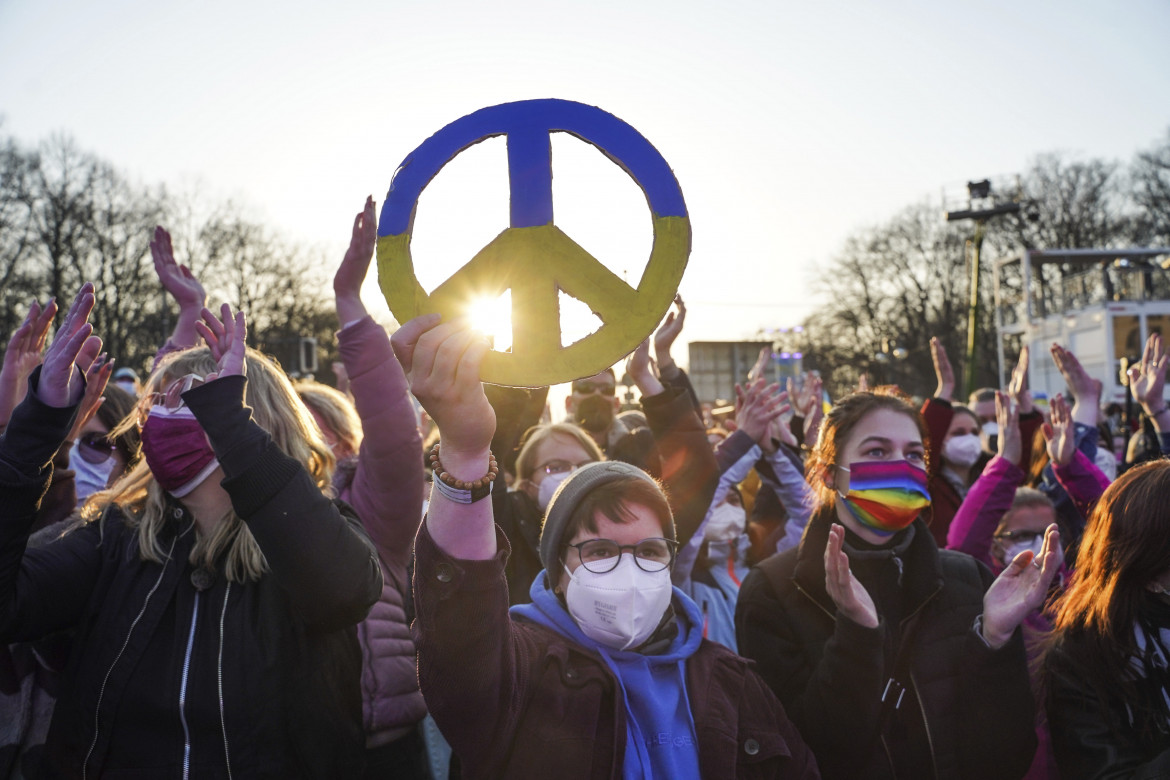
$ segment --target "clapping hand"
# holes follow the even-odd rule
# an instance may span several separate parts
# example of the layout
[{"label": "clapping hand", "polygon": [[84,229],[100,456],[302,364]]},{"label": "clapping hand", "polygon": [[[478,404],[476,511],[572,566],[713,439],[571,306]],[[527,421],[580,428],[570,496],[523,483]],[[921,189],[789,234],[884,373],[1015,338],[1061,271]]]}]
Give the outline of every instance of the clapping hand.
[{"label": "clapping hand", "polygon": [[1143,407],[1148,415],[1153,416],[1151,412],[1157,412],[1165,407],[1163,392],[1167,370],[1167,354],[1164,349],[1161,334],[1153,333],[1147,338],[1141,363],[1128,369],[1130,388],[1135,398]]},{"label": "clapping hand", "polygon": [[955,387],[955,378],[953,369],[941,340],[933,336],[930,341],[930,349],[936,375],[937,385],[935,397],[941,400],[952,401]]},{"label": "clapping hand", "polygon": [[858,625],[869,628],[875,628],[880,625],[875,604],[865,588],[851,571],[847,554],[843,550],[844,528],[835,522],[830,529],[824,556],[824,563],[826,575],[826,590],[839,611]]},{"label": "clapping hand", "polygon": [[94,287],[92,283],[87,282],[82,286],[45,355],[37,390],[38,398],[48,406],[60,408],[72,406],[80,401],[84,391],[84,383],[76,365],[81,358],[92,364],[101,347],[100,339],[91,336],[93,328],[87,320],[95,304]]},{"label": "clapping hand", "polygon": [[1028,373],[1029,369],[1029,347],[1025,345],[1021,350],[1017,364],[1012,373],[1008,388],[1008,395],[1014,400],[1020,414],[1030,414],[1033,410],[1033,404],[1029,387]]},{"label": "clapping hand", "polygon": [[673,366],[674,362],[671,352],[671,348],[683,329],[686,316],[686,308],[681,296],[676,294],[674,302],[678,312],[671,311],[667,314],[666,318],[654,335],[654,351],[660,371]]},{"label": "clapping hand", "polygon": [[361,300],[361,287],[366,277],[373,256],[377,238],[377,224],[374,199],[369,195],[362,211],[355,216],[352,231],[350,245],[334,277],[333,283],[338,319],[342,325],[360,319],[366,315],[366,310]]},{"label": "clapping hand", "polygon": [[626,371],[637,386],[643,398],[652,397],[661,393],[665,390],[655,370],[654,362],[650,355],[650,341],[649,337],[642,341],[627,359]]},{"label": "clapping hand", "polygon": [[163,227],[157,226],[150,247],[155,271],[162,285],[178,303],[181,310],[199,310],[206,304],[206,294],[204,288],[188,267],[177,263],[174,257],[171,236]]},{"label": "clapping hand", "polygon": [[1012,463],[1018,463],[1022,455],[1022,443],[1016,402],[1011,396],[997,390],[995,399],[997,421],[1000,433],[998,439],[998,454],[1006,460]]},{"label": "clapping hand", "polygon": [[24,321],[13,334],[3,357],[3,364],[0,370],[0,428],[7,424],[13,410],[26,395],[28,378],[41,360],[49,329],[57,310],[56,302],[52,299],[43,308],[38,302],[33,301]]},{"label": "clapping hand", "polygon": [[1027,615],[1040,608],[1047,596],[1049,587],[1060,566],[1059,533],[1056,525],[1052,524],[1046,529],[1042,550],[1037,557],[1030,549],[1019,553],[990,586],[983,599],[983,636],[994,650],[1003,646]]},{"label": "clapping hand", "polygon": [[246,319],[243,311],[238,311],[233,316],[230,305],[224,303],[221,307],[221,313],[218,319],[207,307],[201,311],[202,321],[195,323],[195,328],[208,344],[212,355],[218,364],[218,370],[205,377],[206,383],[218,378],[234,375],[246,376]]},{"label": "clapping hand", "polygon": [[1090,376],[1073,353],[1054,343],[1051,348],[1052,357],[1059,371],[1073,394],[1074,401],[1072,415],[1074,421],[1094,427],[1098,419],[1101,384]]},{"label": "clapping hand", "polygon": [[737,400],[735,421],[737,429],[745,432],[764,449],[774,449],[768,441],[772,434],[772,424],[791,408],[787,403],[788,393],[777,393],[780,385],[776,384],[767,385],[763,378],[758,378],[744,386],[736,385]]},{"label": "clapping hand", "polygon": [[[114,367],[114,360],[108,358],[104,353],[95,357],[88,354],[91,349],[100,348],[100,340],[90,336],[77,360],[77,367],[84,371],[86,380],[85,388],[73,426],[68,437],[69,441],[76,440],[86,424],[94,415],[105,399],[104,394]],[[96,345],[91,342],[97,341]]]},{"label": "clapping hand", "polygon": [[1075,452],[1075,427],[1067,404],[1062,395],[1058,393],[1053,400],[1050,409],[1050,421],[1043,424],[1042,431],[1047,441],[1047,450],[1050,460],[1054,466],[1067,466],[1073,459]]}]

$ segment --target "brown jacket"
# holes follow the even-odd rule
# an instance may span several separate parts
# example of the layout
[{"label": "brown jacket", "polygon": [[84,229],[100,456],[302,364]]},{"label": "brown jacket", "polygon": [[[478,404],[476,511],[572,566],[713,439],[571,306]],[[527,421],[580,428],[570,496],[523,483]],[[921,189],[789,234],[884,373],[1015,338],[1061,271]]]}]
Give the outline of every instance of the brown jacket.
[{"label": "brown jacket", "polygon": [[[510,551],[506,538],[497,528],[498,554],[488,561],[453,560],[436,546],[424,523],[416,540],[415,598],[418,618],[413,626],[418,655],[420,685],[429,709],[461,761],[465,778],[608,778],[621,776],[626,736],[625,710],[613,674],[597,654],[542,626],[508,616],[508,592],[502,568]],[[686,687],[698,738],[701,775],[712,778],[819,778],[814,759],[778,702],[748,661],[705,639],[686,665]]]}]

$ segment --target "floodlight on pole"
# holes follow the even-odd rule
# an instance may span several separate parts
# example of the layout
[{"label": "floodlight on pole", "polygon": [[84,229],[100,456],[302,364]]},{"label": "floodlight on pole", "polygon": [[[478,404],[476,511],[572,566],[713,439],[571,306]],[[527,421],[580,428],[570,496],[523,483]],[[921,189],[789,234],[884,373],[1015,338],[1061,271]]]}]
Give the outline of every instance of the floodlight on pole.
[{"label": "floodlight on pole", "polygon": [[[978,331],[981,250],[987,220],[1001,215],[1019,212],[1021,207],[1018,198],[1008,201],[999,202],[993,194],[990,179],[967,183],[968,197],[968,209],[945,212],[946,221],[975,220],[975,229],[972,241],[973,250],[968,317],[968,333],[966,359],[965,384],[968,395],[975,390],[975,359]],[[982,201],[991,200],[990,204],[976,209],[973,203],[977,200]]]}]

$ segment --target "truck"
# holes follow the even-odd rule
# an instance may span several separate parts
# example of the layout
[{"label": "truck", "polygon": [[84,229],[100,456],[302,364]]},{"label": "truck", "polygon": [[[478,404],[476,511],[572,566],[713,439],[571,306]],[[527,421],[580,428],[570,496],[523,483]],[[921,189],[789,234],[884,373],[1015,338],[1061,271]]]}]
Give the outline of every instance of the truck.
[{"label": "truck", "polygon": [[1102,405],[1127,403],[1127,387],[1122,375],[1125,368],[1140,361],[1146,339],[1152,333],[1170,334],[1170,248],[1157,248],[1028,250],[993,261],[997,359],[1001,387],[1005,387],[1023,345],[1030,346],[1029,373],[1033,395],[1040,400],[1068,390],[1048,351],[1055,341],[1073,352],[1090,375],[1103,383]]}]

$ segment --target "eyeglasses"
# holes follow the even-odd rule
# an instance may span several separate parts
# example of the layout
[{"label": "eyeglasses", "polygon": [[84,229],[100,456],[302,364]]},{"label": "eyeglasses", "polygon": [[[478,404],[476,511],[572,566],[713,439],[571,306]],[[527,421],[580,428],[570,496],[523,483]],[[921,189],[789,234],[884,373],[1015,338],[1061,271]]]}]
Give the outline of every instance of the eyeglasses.
[{"label": "eyeglasses", "polygon": [[108,439],[106,434],[97,432],[91,432],[82,435],[78,441],[78,453],[82,459],[91,464],[100,464],[106,462],[114,452],[115,444]]},{"label": "eyeglasses", "polygon": [[144,424],[153,406],[163,406],[168,410],[172,411],[183,406],[182,394],[205,383],[205,377],[192,373],[177,379],[170,383],[164,391],[152,393],[143,397],[137,408],[138,422],[139,428]]},{"label": "eyeglasses", "polygon": [[664,538],[647,538],[634,545],[620,545],[615,541],[607,539],[592,539],[568,546],[577,551],[580,562],[588,571],[601,574],[612,571],[619,565],[622,552],[628,550],[633,551],[635,564],[643,570],[650,573],[659,572],[672,566],[677,543]]},{"label": "eyeglasses", "polygon": [[606,396],[615,396],[616,392],[616,385],[607,383],[596,383],[590,380],[575,380],[572,384],[572,390],[574,394],[586,395],[598,392]]},{"label": "eyeglasses", "polygon": [[542,472],[547,475],[562,474],[569,473],[585,465],[595,461],[588,461],[578,464],[574,464],[568,461],[559,459],[554,459],[536,467],[534,470],[534,474]]},{"label": "eyeglasses", "polygon": [[994,535],[994,540],[1002,542],[1009,542],[1022,541],[1030,543],[1034,542],[1036,538],[1045,536],[1045,531],[1038,531],[1020,530],[1012,532],[1006,532]]}]

